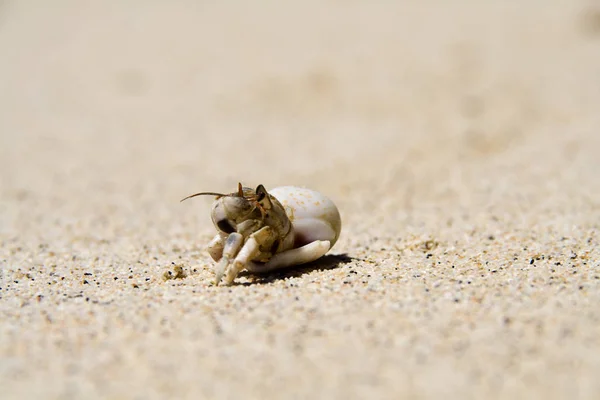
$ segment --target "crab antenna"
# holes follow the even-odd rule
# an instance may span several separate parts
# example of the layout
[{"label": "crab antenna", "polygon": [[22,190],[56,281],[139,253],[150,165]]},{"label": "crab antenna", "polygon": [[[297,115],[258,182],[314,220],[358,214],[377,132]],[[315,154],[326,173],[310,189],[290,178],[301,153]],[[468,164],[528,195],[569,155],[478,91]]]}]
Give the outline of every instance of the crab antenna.
[{"label": "crab antenna", "polygon": [[208,195],[220,197],[227,196],[227,195],[219,193],[211,192],[201,192],[199,193],[193,194],[182,199],[182,200],[179,201],[182,202],[185,200],[198,196]]},{"label": "crab antenna", "polygon": [[244,197],[243,192],[243,188],[241,182],[238,182],[238,196],[240,197]]}]

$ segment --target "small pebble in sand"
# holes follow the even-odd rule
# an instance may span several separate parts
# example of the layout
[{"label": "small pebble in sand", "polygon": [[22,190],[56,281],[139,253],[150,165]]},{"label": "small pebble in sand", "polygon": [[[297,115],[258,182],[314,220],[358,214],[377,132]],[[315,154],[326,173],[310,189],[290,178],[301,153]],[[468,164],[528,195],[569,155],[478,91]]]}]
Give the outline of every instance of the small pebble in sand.
[{"label": "small pebble in sand", "polygon": [[168,281],[166,280],[178,279],[182,279],[186,277],[187,276],[184,271],[182,266],[178,265],[174,265],[173,270],[173,272],[169,271],[166,271],[163,275],[163,280]]}]

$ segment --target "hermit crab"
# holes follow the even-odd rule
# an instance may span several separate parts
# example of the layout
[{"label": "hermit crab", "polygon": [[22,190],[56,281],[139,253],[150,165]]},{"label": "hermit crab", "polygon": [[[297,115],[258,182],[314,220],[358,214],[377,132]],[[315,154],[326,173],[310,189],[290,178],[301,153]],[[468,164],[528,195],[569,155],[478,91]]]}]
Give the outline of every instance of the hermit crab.
[{"label": "hermit crab", "polygon": [[215,262],[215,278],[217,286],[223,279],[226,285],[232,284],[239,272],[245,269],[251,272],[265,272],[310,262],[318,259],[328,252],[338,240],[341,230],[341,221],[340,214],[335,204],[328,198],[319,192],[305,188],[290,186],[277,187],[268,192],[262,184],[255,189],[244,187],[239,182],[237,191],[229,194],[209,192],[196,193],[181,200],[183,201],[196,196],[211,195],[216,197],[211,209],[211,219],[218,232],[210,242],[207,251]]}]

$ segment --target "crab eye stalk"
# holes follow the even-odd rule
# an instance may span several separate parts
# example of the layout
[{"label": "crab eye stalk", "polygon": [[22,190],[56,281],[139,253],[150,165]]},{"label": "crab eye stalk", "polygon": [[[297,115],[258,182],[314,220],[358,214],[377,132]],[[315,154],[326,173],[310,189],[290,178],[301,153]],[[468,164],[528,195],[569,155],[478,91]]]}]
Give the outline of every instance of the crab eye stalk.
[{"label": "crab eye stalk", "polygon": [[267,192],[264,186],[262,184],[258,186],[256,190],[257,201],[261,201],[264,200],[267,195]]}]

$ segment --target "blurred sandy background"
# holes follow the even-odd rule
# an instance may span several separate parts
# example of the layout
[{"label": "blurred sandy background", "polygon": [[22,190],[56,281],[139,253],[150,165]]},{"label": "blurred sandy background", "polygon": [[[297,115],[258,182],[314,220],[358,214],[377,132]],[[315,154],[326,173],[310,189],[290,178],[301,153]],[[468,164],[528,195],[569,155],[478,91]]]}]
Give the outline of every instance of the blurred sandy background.
[{"label": "blurred sandy background", "polygon": [[[0,397],[9,399],[178,398],[325,398],[600,399],[600,3],[577,1],[252,1],[56,1],[0,1]],[[203,248],[215,231],[209,219],[210,198],[178,203],[180,198],[199,190],[231,192],[239,180],[249,186],[304,185],[324,192],[338,203],[344,222],[342,237],[327,258],[311,266],[264,276],[243,275],[233,287],[212,287],[211,261]],[[179,265],[185,275],[165,281],[163,277]]]}]

